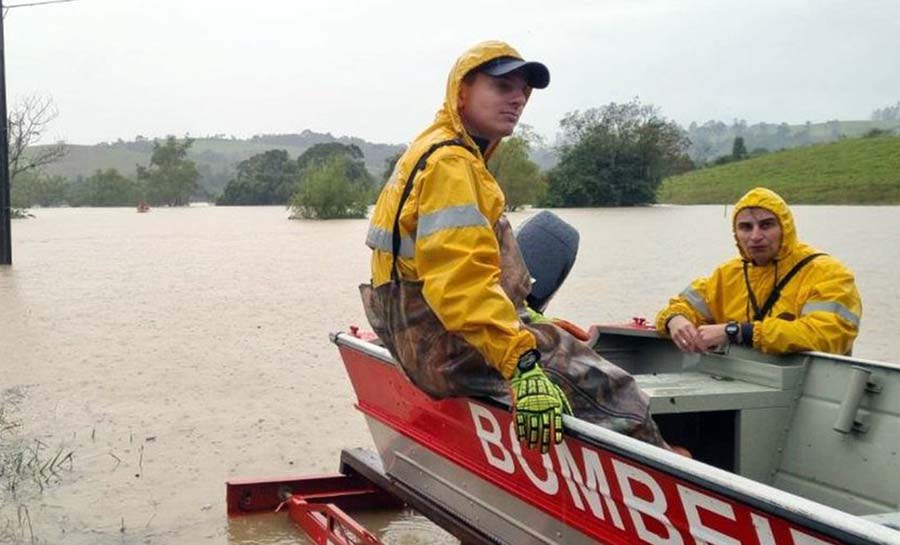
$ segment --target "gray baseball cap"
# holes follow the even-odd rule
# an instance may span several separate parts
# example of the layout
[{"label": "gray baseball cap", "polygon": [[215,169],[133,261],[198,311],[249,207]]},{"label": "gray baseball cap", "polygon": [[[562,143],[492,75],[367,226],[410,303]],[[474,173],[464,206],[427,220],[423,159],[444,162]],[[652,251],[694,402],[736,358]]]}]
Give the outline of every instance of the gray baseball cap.
[{"label": "gray baseball cap", "polygon": [[500,57],[486,62],[479,66],[476,70],[491,76],[502,76],[518,70],[522,71],[529,86],[533,88],[540,89],[546,88],[549,84],[550,78],[549,70],[544,64],[534,61],[527,61],[514,57]]}]

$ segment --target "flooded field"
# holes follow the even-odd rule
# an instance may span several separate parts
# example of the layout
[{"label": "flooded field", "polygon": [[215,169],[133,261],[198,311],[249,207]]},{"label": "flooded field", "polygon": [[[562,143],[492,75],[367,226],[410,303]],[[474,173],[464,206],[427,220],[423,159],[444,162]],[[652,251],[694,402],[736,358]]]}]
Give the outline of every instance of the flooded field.
[{"label": "flooded field", "polygon": [[[372,446],[363,419],[353,408],[354,397],[328,333],[365,322],[356,286],[369,278],[365,220],[321,222],[287,220],[287,211],[277,207],[226,208],[195,207],[138,214],[132,209],[35,209],[36,218],[13,222],[13,266],[0,268],[0,393],[4,420],[19,425],[3,430],[4,444],[43,463],[58,458],[48,470],[10,485],[8,475],[0,476],[0,541],[73,544],[122,543],[297,543],[297,534],[283,517],[252,517],[229,522],[224,512],[224,481],[231,477],[300,475],[335,471],[341,447]],[[649,317],[693,277],[710,272],[714,265],[734,253],[724,206],[659,207],[631,209],[562,210],[558,213],[581,231],[579,261],[548,312],[584,325]],[[895,207],[794,207],[800,237],[841,259],[855,271],[864,303],[863,330],[853,354],[864,358],[900,360],[899,315],[900,211]],[[413,513],[374,514],[368,522],[390,543],[449,543],[453,541]],[[530,214],[522,211],[511,216],[515,225]]]}]

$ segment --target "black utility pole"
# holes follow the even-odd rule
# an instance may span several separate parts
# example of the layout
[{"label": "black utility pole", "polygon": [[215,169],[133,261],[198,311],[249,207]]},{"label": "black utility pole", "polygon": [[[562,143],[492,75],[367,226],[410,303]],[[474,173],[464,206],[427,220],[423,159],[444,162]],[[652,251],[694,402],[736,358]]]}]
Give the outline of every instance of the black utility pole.
[{"label": "black utility pole", "polygon": [[5,40],[3,28],[4,24],[5,9],[3,5],[3,0],[0,0],[0,265],[12,265],[11,226],[11,203],[8,161],[8,125],[6,95],[5,62]]},{"label": "black utility pole", "polygon": [[5,54],[4,20],[7,10],[12,8],[37,6],[46,4],[67,3],[76,0],[41,0],[33,2],[8,5],[4,7],[3,0],[0,0],[0,265],[12,265],[11,232],[11,206],[10,183],[8,157],[9,152],[8,141],[8,119],[6,97]]}]

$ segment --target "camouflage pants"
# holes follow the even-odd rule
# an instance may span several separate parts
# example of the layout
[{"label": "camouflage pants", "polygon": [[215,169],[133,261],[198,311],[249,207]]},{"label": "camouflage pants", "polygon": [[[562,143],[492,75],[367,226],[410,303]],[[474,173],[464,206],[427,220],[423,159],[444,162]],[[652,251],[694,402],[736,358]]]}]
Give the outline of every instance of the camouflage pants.
[{"label": "camouflage pants", "polygon": [[[434,398],[458,396],[482,396],[508,399],[509,384],[494,368],[487,364],[479,352],[457,335],[447,332],[425,300],[418,282],[394,281],[375,288],[367,284],[360,287],[364,305],[370,325],[411,381]],[[649,412],[649,400],[630,374],[600,356],[587,345],[551,323],[522,324],[534,334],[542,356],[541,365],[550,379],[560,386],[570,401],[575,415],[579,418],[658,446],[666,446]]]}]

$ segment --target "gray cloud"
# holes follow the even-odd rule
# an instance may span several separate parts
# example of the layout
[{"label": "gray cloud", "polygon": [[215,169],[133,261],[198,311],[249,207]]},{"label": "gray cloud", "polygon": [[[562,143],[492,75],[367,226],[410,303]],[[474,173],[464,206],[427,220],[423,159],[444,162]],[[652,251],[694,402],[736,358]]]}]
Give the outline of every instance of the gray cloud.
[{"label": "gray cloud", "polygon": [[487,2],[340,1],[311,3],[286,0],[81,0],[73,3],[12,10],[6,19],[8,100],[30,93],[53,95],[60,112],[49,138],[79,143],[168,134],[249,134],[316,130],[386,142],[407,142],[430,120],[442,99],[446,74],[458,54],[475,42],[495,38],[507,40],[527,57],[544,61],[552,70],[551,88],[534,94],[523,120],[551,139],[563,113],[639,96],[682,124],[711,119],[801,123],[805,121],[867,118],[873,109],[900,101],[900,71],[896,68],[898,4],[895,0],[821,1],[697,1]]}]

